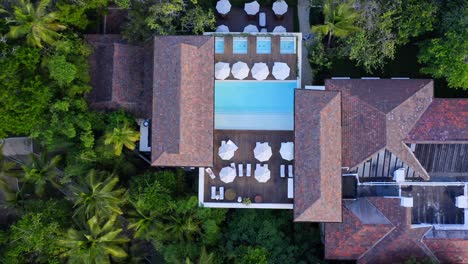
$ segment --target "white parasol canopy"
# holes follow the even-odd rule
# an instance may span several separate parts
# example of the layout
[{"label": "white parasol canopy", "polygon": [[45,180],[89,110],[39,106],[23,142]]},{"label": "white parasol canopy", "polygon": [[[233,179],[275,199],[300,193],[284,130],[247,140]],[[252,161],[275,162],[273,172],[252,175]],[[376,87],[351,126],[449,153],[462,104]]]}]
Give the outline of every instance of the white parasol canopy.
[{"label": "white parasol canopy", "polygon": [[255,158],[261,162],[267,161],[271,158],[272,154],[272,152],[271,148],[267,142],[261,143],[257,142],[256,146],[254,150],[254,154]]},{"label": "white parasol canopy", "polygon": [[286,28],[280,25],[281,26],[277,26],[273,29],[273,33],[274,32],[282,33],[287,32]]},{"label": "white parasol canopy", "polygon": [[265,80],[268,76],[270,72],[266,63],[255,63],[251,70],[252,74],[252,77],[257,80]]},{"label": "white parasol canopy", "polygon": [[248,66],[245,62],[240,62],[240,61],[233,64],[231,71],[232,74],[234,78],[241,80],[246,78],[248,75],[250,70]]},{"label": "white parasol canopy", "polygon": [[218,155],[224,160],[229,160],[233,157],[235,152],[238,148],[231,140],[228,140],[228,142],[221,145],[218,151]]},{"label": "white parasol canopy", "polygon": [[219,0],[216,5],[216,9],[218,12],[219,13],[224,15],[228,13],[231,9],[231,5],[229,1],[227,0]]},{"label": "white parasol canopy", "polygon": [[279,80],[284,80],[289,77],[290,73],[290,69],[288,65],[285,63],[279,62],[275,62],[272,71],[272,73],[275,78]]},{"label": "white parasol canopy", "polygon": [[217,25],[216,32],[218,32],[225,33],[230,32],[229,27],[225,25],[219,25],[218,27]]},{"label": "white parasol canopy", "polygon": [[215,78],[220,80],[224,80],[225,79],[229,76],[230,72],[230,70],[229,63],[221,62],[217,62],[215,65]]},{"label": "white parasol canopy", "polygon": [[220,180],[226,183],[230,183],[233,182],[236,177],[236,171],[234,168],[230,167],[223,167],[220,172],[219,177],[220,175]]},{"label": "white parasol canopy", "polygon": [[244,28],[243,32],[246,33],[259,32],[258,28],[257,27],[257,26],[250,24],[245,27]]},{"label": "white parasol canopy", "polygon": [[259,182],[264,183],[268,181],[271,177],[271,173],[267,165],[263,165],[265,166],[257,166],[257,168],[255,170],[255,179]]},{"label": "white parasol canopy", "polygon": [[283,15],[287,12],[288,8],[286,1],[282,0],[277,0],[277,1],[273,3],[273,7],[272,8],[275,14],[278,15]]},{"label": "white parasol canopy", "polygon": [[294,159],[294,143],[292,142],[282,142],[281,144],[280,153],[283,159],[290,161]]},{"label": "white parasol canopy", "polygon": [[255,15],[259,12],[260,6],[258,2],[257,1],[253,1],[249,3],[245,3],[244,8],[245,12],[249,15]]}]

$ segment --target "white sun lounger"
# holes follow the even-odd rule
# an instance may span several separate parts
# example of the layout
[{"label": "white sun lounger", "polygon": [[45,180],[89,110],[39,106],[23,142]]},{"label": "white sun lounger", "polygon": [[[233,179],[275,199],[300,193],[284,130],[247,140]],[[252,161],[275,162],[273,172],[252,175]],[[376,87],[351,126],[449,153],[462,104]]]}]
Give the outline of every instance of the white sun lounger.
[{"label": "white sun lounger", "polygon": [[285,165],[280,165],[280,177],[283,178],[285,177]]},{"label": "white sun lounger", "polygon": [[243,164],[238,164],[238,175],[239,177],[243,177],[244,176],[243,173]]},{"label": "white sun lounger", "polygon": [[211,178],[211,179],[215,179],[216,177],[212,170],[210,169],[212,168],[206,168],[205,170]]},{"label": "white sun lounger", "polygon": [[260,12],[262,13],[259,13],[259,26],[261,27],[265,27],[266,25],[266,14],[264,12]]},{"label": "white sun lounger", "polygon": [[293,173],[293,165],[288,165],[288,177],[293,177],[294,176]]},{"label": "white sun lounger", "polygon": [[294,198],[294,179],[292,178],[288,178],[288,184],[287,189],[288,187],[288,192],[287,197],[290,198]]},{"label": "white sun lounger", "polygon": [[211,188],[211,198],[212,200],[216,199],[216,188],[217,187],[213,186]]},{"label": "white sun lounger", "polygon": [[246,176],[249,177],[251,176],[251,164],[247,164],[246,167]]},{"label": "white sun lounger", "polygon": [[220,200],[224,200],[224,187],[220,187],[219,190],[219,198]]}]

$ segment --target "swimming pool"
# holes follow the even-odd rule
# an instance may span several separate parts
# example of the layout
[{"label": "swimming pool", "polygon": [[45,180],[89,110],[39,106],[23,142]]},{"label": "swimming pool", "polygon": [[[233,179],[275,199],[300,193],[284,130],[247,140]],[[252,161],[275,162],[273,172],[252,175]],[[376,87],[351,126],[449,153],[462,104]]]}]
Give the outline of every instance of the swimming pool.
[{"label": "swimming pool", "polygon": [[252,130],[294,130],[294,90],[297,86],[297,81],[264,81],[260,82],[256,81],[215,81],[215,129]]},{"label": "swimming pool", "polygon": [[215,53],[219,54],[223,54],[224,52],[224,37],[216,37],[215,40]]},{"label": "swimming pool", "polygon": [[257,37],[256,46],[256,52],[259,54],[270,54],[271,52],[271,38],[269,37]]},{"label": "swimming pool", "polygon": [[248,50],[247,44],[248,46],[248,42],[247,38],[243,37],[234,37],[233,40],[233,53],[236,54],[247,54],[247,48]]},{"label": "swimming pool", "polygon": [[281,37],[280,40],[280,53],[283,54],[295,54],[296,52],[296,38],[294,37]]}]

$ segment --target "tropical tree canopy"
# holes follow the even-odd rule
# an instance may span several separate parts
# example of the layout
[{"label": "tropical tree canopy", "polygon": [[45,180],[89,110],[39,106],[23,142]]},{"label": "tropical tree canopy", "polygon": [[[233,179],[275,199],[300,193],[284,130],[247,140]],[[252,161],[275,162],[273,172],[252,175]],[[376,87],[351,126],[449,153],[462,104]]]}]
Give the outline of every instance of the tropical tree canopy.
[{"label": "tropical tree canopy", "polygon": [[66,28],[65,26],[57,22],[57,13],[53,12],[47,13],[47,7],[50,3],[50,0],[40,0],[35,7],[29,0],[20,0],[17,6],[14,6],[13,11],[13,18],[9,21],[15,25],[10,26],[10,30],[7,36],[11,38],[17,38],[25,36],[28,44],[32,46],[43,47],[42,42],[49,44],[53,44],[59,36],[57,32]]},{"label": "tropical tree canopy", "polygon": [[135,149],[135,142],[139,140],[140,133],[132,129],[128,124],[129,123],[125,123],[120,126],[113,128],[113,130],[106,133],[104,137],[105,138],[104,143],[107,145],[113,145],[115,155],[120,156],[122,152],[124,146],[131,150]]},{"label": "tropical tree canopy", "polygon": [[58,174],[57,166],[61,159],[61,156],[55,156],[49,159],[47,151],[43,151],[39,156],[34,155],[36,154],[31,154],[31,162],[26,165],[22,166],[24,172],[24,176],[20,180],[26,183],[34,184],[34,192],[37,196],[42,197],[44,193],[47,183],[51,183],[55,188],[60,188],[60,185],[56,178]]}]

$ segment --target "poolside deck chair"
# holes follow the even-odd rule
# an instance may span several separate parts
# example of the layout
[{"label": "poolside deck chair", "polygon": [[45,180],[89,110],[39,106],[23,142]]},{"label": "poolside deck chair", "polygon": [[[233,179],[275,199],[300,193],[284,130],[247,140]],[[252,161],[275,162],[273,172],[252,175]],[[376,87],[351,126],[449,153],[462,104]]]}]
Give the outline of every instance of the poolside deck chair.
[{"label": "poolside deck chair", "polygon": [[216,187],[215,186],[211,186],[211,198],[212,200],[216,199]]},{"label": "poolside deck chair", "polygon": [[207,172],[211,179],[215,179],[216,177],[212,170],[210,169],[212,168],[206,168],[205,171]]},{"label": "poolside deck chair", "polygon": [[287,186],[288,190],[287,197],[290,198],[294,198],[294,179],[292,178],[288,178],[288,182]]},{"label": "poolside deck chair", "polygon": [[285,177],[285,165],[280,165],[280,177],[283,178]]},{"label": "poolside deck chair", "polygon": [[251,164],[247,164],[246,167],[246,176],[249,177],[251,176]]},{"label": "poolside deck chair", "polygon": [[293,165],[288,165],[288,177],[292,178],[294,176],[293,173]]},{"label": "poolside deck chair", "polygon": [[260,27],[265,27],[266,25],[266,14],[264,12],[260,12],[262,13],[259,13],[259,23]]},{"label": "poolside deck chair", "polygon": [[220,187],[219,190],[219,198],[220,200],[224,200],[224,187]]},{"label": "poolside deck chair", "polygon": [[239,177],[243,177],[244,176],[243,173],[243,164],[238,164],[238,175]]}]

